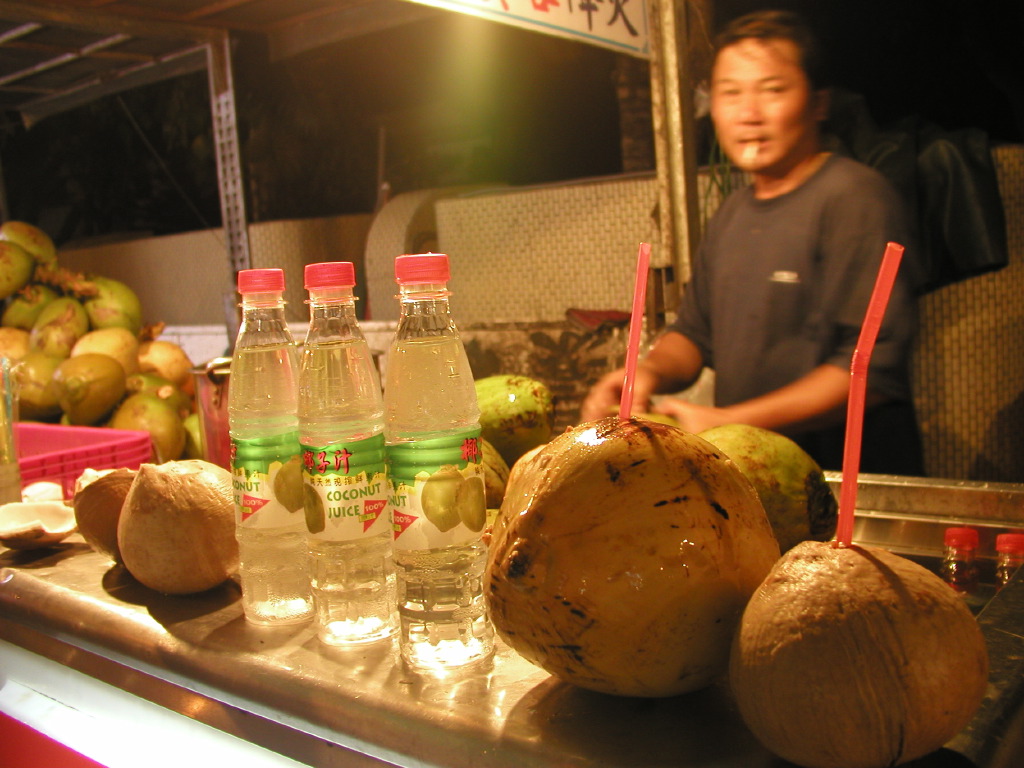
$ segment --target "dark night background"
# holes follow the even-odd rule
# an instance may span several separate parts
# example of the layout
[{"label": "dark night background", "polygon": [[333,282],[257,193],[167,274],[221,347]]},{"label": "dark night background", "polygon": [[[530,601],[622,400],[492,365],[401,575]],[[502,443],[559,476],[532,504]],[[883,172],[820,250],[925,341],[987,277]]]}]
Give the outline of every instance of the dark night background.
[{"label": "dark night background", "polygon": [[[646,66],[610,51],[455,14],[446,15],[321,48],[269,65],[258,40],[241,40],[235,59],[235,87],[250,220],[257,221],[370,212],[377,201],[379,138],[385,137],[383,175],[393,192],[469,183],[530,184],[621,173],[624,169],[617,79],[628,69],[640,83],[646,79]],[[162,234],[218,226],[220,215],[206,75],[199,73],[110,97],[24,128],[17,115],[5,115],[0,123],[0,155],[11,218],[37,223],[62,242],[141,233]],[[912,115],[948,130],[980,128],[995,142],[1024,143],[1024,3],[1016,1],[812,0],[778,3],[722,0],[713,3],[716,28],[732,17],[760,7],[787,7],[803,12],[821,37],[835,84],[864,95],[873,119],[882,126]]]}]

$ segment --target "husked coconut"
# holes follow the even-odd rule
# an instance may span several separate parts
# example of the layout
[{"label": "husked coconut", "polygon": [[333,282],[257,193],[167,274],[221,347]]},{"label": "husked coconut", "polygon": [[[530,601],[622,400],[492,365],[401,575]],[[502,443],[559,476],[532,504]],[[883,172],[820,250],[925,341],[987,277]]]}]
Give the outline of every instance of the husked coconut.
[{"label": "husked coconut", "polygon": [[117,538],[117,530],[123,504],[136,474],[134,468],[99,469],[87,469],[77,478],[72,502],[79,531],[87,543],[96,551],[117,563],[122,563]]},{"label": "husked coconut", "polygon": [[657,697],[676,695],[706,686],[727,669],[729,642],[747,600],[779,556],[778,546],[755,490],[738,469],[707,442],[676,427],[642,420],[610,417],[569,430],[514,465],[494,529],[487,567],[485,592],[492,620],[500,636],[524,657],[562,679],[578,686],[617,695]]},{"label": "husked coconut", "polygon": [[732,648],[729,678],[742,718],[757,738],[774,754],[807,768],[881,768],[905,763],[935,751],[966,726],[982,701],[988,678],[988,659],[984,638],[975,619],[960,597],[934,573],[911,561],[881,549],[810,541],[797,545],[781,558],[747,605]]},{"label": "husked coconut", "polygon": [[204,591],[220,584],[238,569],[238,556],[230,471],[199,459],[141,465],[124,501],[118,526],[118,545],[125,567],[138,581],[155,590],[169,594],[186,594]]}]

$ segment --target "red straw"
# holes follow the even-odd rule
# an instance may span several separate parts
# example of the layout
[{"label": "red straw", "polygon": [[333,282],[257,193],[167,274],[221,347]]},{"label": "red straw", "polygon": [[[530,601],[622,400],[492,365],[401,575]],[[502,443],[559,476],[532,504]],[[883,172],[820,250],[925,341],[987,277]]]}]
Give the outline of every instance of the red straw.
[{"label": "red straw", "polygon": [[852,539],[857,490],[868,369],[872,353],[905,247],[889,241],[886,248],[851,363],[851,379],[849,392],[838,519],[835,546],[849,546]]},{"label": "red straw", "polygon": [[642,242],[639,247],[630,324],[625,363],[625,375],[620,404],[619,419],[629,419],[632,407],[633,392],[644,310],[651,245]]}]

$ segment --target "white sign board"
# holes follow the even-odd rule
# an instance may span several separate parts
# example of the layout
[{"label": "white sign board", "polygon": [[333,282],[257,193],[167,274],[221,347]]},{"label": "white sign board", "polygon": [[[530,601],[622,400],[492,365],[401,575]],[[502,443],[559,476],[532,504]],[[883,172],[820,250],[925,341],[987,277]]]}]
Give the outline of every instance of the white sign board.
[{"label": "white sign board", "polygon": [[419,3],[476,16],[511,25],[598,45],[643,58],[649,57],[648,0],[411,0]]}]

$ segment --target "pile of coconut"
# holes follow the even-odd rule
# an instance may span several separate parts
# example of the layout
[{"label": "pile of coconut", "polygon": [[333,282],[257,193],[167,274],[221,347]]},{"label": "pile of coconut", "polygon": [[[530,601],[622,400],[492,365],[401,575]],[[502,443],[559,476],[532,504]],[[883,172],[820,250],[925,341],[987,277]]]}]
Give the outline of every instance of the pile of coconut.
[{"label": "pile of coconut", "polygon": [[0,227],[0,354],[14,362],[19,386],[20,419],[83,426],[101,426],[148,431],[153,439],[155,457],[160,461],[199,456],[198,429],[192,378],[193,363],[179,344],[159,338],[164,324],[143,326],[140,301],[130,286],[102,275],[77,273],[60,267],[54,243],[45,232],[26,222],[6,221]]}]

